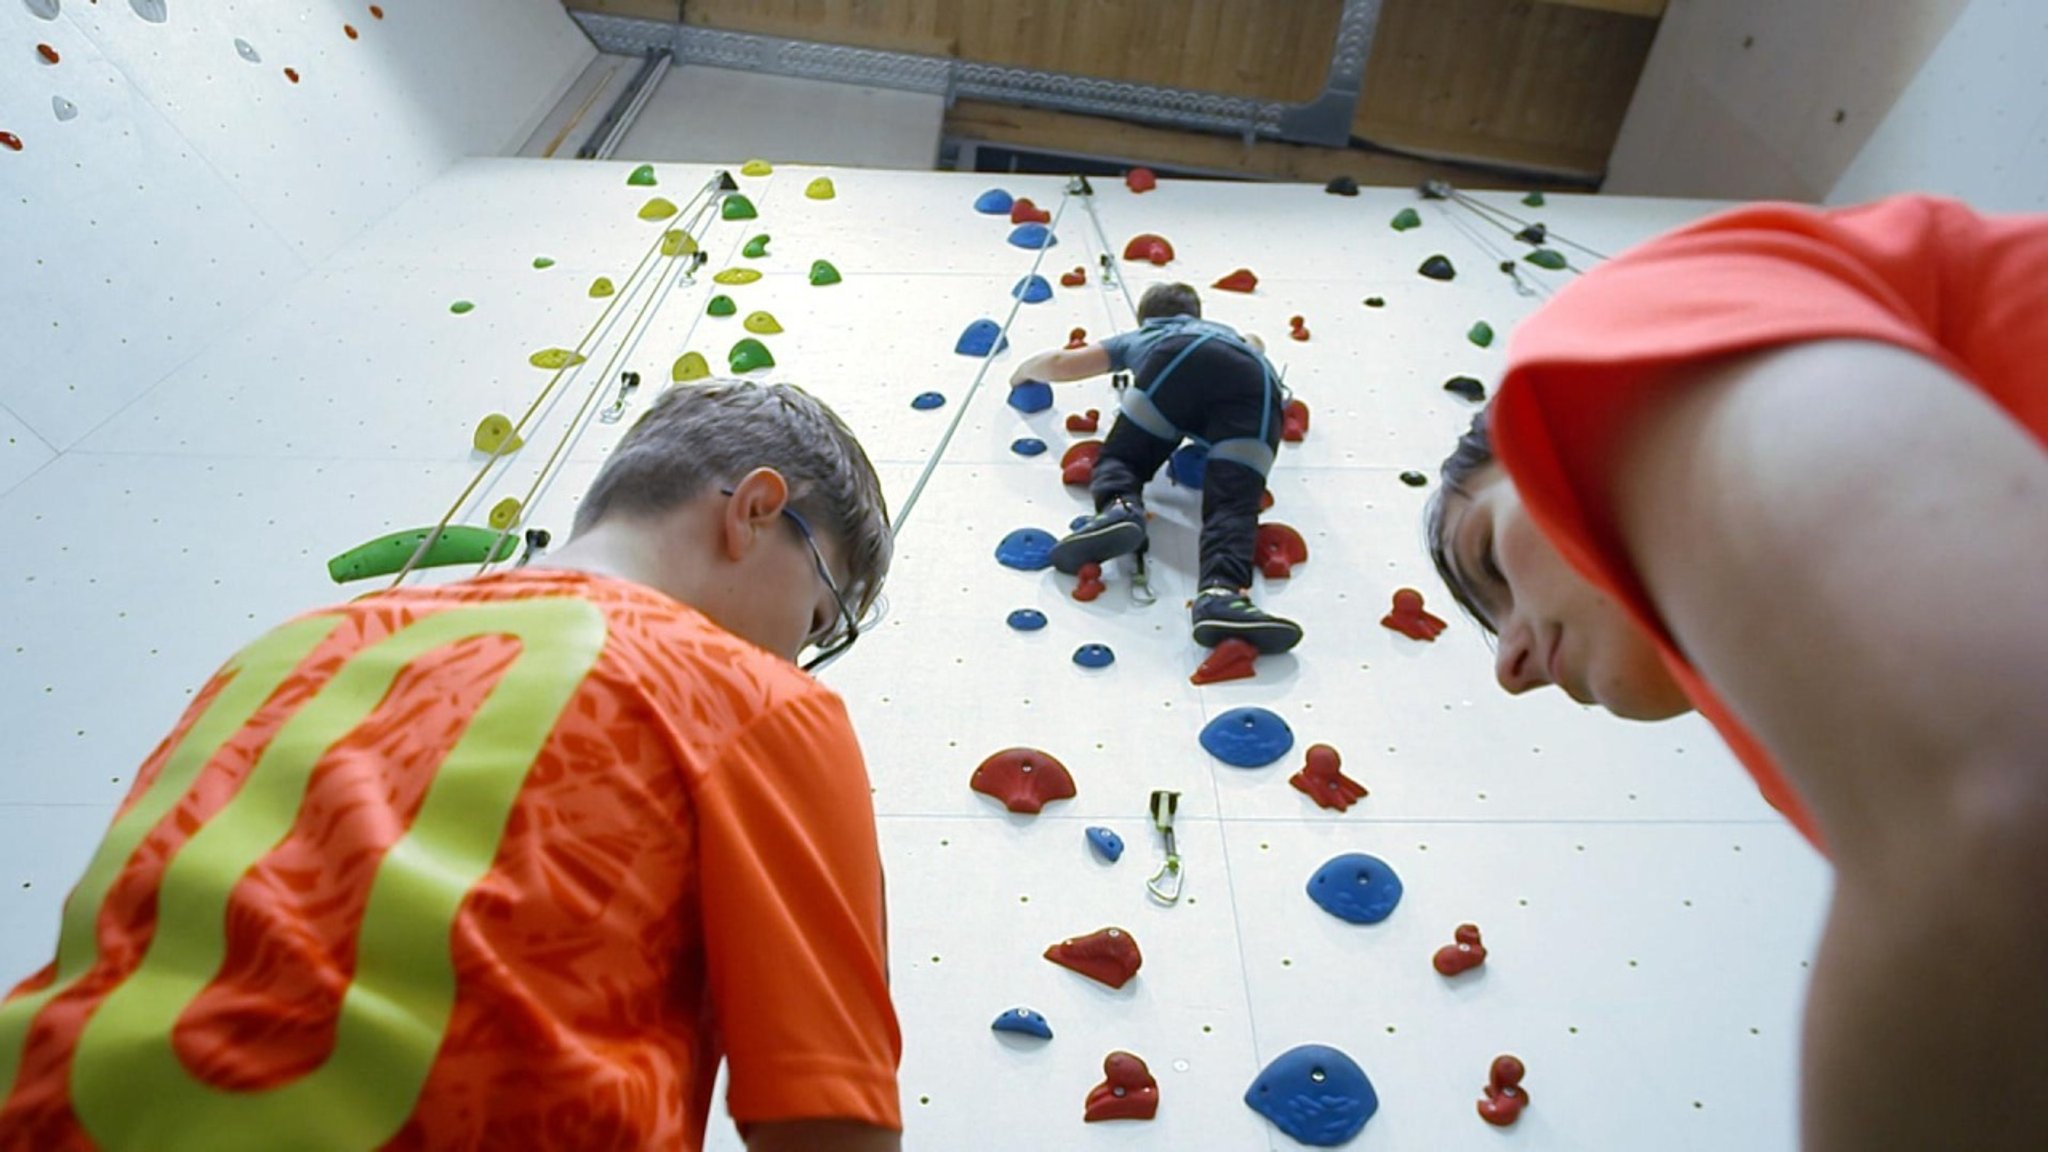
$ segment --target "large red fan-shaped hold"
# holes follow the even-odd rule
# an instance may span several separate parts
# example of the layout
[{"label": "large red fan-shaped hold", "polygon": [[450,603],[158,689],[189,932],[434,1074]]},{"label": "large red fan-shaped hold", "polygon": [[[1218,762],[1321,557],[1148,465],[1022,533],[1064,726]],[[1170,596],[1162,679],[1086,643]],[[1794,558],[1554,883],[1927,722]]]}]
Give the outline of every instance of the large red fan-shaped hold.
[{"label": "large red fan-shaped hold", "polygon": [[973,790],[997,799],[1012,813],[1037,814],[1048,802],[1074,798],[1077,794],[1074,780],[1060,761],[1040,750],[1028,748],[1011,748],[990,756],[975,770],[970,783]]},{"label": "large red fan-shaped hold", "polygon": [[1115,989],[1120,988],[1136,975],[1142,965],[1142,957],[1135,939],[1125,930],[1115,927],[1107,927],[1087,935],[1065,940],[1048,948],[1044,954],[1046,959]]},{"label": "large red fan-shaped hold", "polygon": [[1174,251],[1170,243],[1164,238],[1155,234],[1146,233],[1137,236],[1127,243],[1123,256],[1126,261],[1147,261],[1158,267],[1174,260]]},{"label": "large red fan-shaped hold", "polygon": [[1242,293],[1251,293],[1255,291],[1258,281],[1256,275],[1246,268],[1240,268],[1217,281],[1211,286],[1217,289]]},{"label": "large red fan-shaped hold", "polygon": [[1145,167],[1135,167],[1126,172],[1125,181],[1128,189],[1134,193],[1143,193],[1153,190],[1157,185],[1157,178],[1155,173]]},{"label": "large red fan-shaped hold", "polygon": [[1191,683],[1199,685],[1254,677],[1258,650],[1251,642],[1241,639],[1228,639],[1216,646],[1191,677]]},{"label": "large red fan-shaped hold", "polygon": [[1156,1115],[1159,1102],[1158,1084],[1144,1061],[1133,1053],[1114,1050],[1104,1061],[1105,1081],[1091,1090],[1086,1100],[1084,1114],[1086,1122],[1117,1120],[1152,1120]]},{"label": "large red fan-shaped hold", "polygon": [[1091,482],[1094,465],[1102,450],[1102,442],[1098,440],[1085,440],[1072,445],[1061,458],[1062,480],[1065,485],[1086,487]]},{"label": "large red fan-shaped hold", "polygon": [[1049,224],[1052,218],[1050,212],[1038,207],[1029,198],[1018,198],[1013,203],[1010,215],[1011,224],[1037,223]]},{"label": "large red fan-shaped hold", "polygon": [[1422,594],[1411,588],[1401,588],[1394,593],[1391,612],[1381,620],[1382,625],[1416,640],[1431,642],[1447,628],[1447,622],[1425,610]]},{"label": "large red fan-shaped hold", "polygon": [[1287,525],[1278,523],[1265,523],[1258,526],[1255,538],[1255,560],[1261,572],[1269,579],[1281,579],[1291,577],[1291,568],[1309,559],[1306,543],[1297,531]]},{"label": "large red fan-shaped hold", "polygon": [[1088,409],[1085,414],[1077,413],[1068,415],[1065,422],[1065,428],[1069,433],[1086,434],[1097,432],[1099,425],[1100,411],[1096,409]]},{"label": "large red fan-shaped hold", "polygon": [[1514,1124],[1521,1113],[1531,1102],[1527,1091],[1519,1085],[1526,1071],[1521,1061],[1512,1055],[1501,1055],[1492,1063],[1489,1073],[1489,1083],[1484,1090],[1484,1097],[1477,1102],[1477,1112],[1486,1122],[1498,1127],[1504,1127]]},{"label": "large red fan-shaped hold", "polygon": [[1089,563],[1083,565],[1077,574],[1077,583],[1072,593],[1074,600],[1082,602],[1091,602],[1101,596],[1106,589],[1106,585],[1102,578],[1102,571],[1100,563]]},{"label": "large red fan-shaped hold", "polygon": [[1061,275],[1060,280],[1061,285],[1067,287],[1077,287],[1086,284],[1086,271],[1084,267],[1078,266],[1071,271]]},{"label": "large red fan-shaped hold", "polygon": [[1369,793],[1363,784],[1344,775],[1341,770],[1341,759],[1336,749],[1326,744],[1315,744],[1308,749],[1305,767],[1290,778],[1291,785],[1311,798],[1322,808],[1344,811]]},{"label": "large red fan-shaped hold", "polygon": [[1300,442],[1305,439],[1310,423],[1310,411],[1307,405],[1296,397],[1288,401],[1283,410],[1283,423],[1282,440],[1289,442]]},{"label": "large red fan-shaped hold", "polygon": [[1479,929],[1475,924],[1466,923],[1458,926],[1454,934],[1454,943],[1443,946],[1433,955],[1432,962],[1434,968],[1444,976],[1454,976],[1482,965],[1488,953],[1482,942]]}]

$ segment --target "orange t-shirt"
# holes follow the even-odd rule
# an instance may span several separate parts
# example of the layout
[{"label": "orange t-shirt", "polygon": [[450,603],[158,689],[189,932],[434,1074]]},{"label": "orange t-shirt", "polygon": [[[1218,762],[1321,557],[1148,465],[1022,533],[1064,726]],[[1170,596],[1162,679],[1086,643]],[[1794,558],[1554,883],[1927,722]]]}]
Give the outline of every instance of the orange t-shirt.
[{"label": "orange t-shirt", "polygon": [[7,1149],[458,1148],[699,1148],[720,1056],[730,1061],[729,1109],[739,1123],[833,1117],[898,1129],[900,1036],[887,985],[881,875],[867,774],[841,701],[802,672],[645,587],[588,574],[531,569],[438,588],[406,588],[298,619],[252,644],[213,677],[147,764],[66,907],[56,961],[0,1002],[0,1146]]},{"label": "orange t-shirt", "polygon": [[1985,217],[1956,202],[1911,195],[1837,211],[1770,203],[1722,213],[1637,247],[1587,273],[1517,329],[1510,347],[1510,366],[1489,416],[1495,451],[1538,525],[1579,572],[1622,603],[1655,640],[1679,684],[1748,768],[1765,796],[1817,846],[1822,842],[1810,813],[1766,754],[1679,651],[1629,561],[1612,517],[1610,499],[1617,435],[1641,404],[1654,401],[1676,367],[1797,342],[1839,338],[1883,342],[1919,353],[1967,382],[2048,445],[2048,216]]}]

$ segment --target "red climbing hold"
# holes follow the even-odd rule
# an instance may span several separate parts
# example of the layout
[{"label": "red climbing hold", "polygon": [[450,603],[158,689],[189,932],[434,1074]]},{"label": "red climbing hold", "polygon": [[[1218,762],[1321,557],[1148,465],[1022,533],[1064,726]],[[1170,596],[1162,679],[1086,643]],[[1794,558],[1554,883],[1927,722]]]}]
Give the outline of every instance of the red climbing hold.
[{"label": "red climbing hold", "polygon": [[1269,580],[1288,578],[1294,565],[1305,562],[1308,558],[1308,550],[1305,542],[1298,532],[1285,524],[1267,523],[1258,525],[1255,538],[1255,559],[1260,570]]},{"label": "red climbing hold", "polygon": [[1086,1122],[1117,1120],[1152,1120],[1156,1115],[1159,1102],[1158,1084],[1142,1059],[1128,1052],[1112,1051],[1103,1062],[1105,1081],[1091,1090],[1086,1099],[1084,1114]]},{"label": "red climbing hold", "polygon": [[1014,201],[1010,214],[1011,224],[1037,223],[1049,224],[1052,218],[1051,213],[1038,207],[1029,198],[1019,198]]},{"label": "red climbing hold", "polygon": [[1145,260],[1157,266],[1163,265],[1174,259],[1174,251],[1170,243],[1163,237],[1150,233],[1137,235],[1127,244],[1122,257],[1128,261]]},{"label": "red climbing hold", "polygon": [[52,46],[46,43],[39,43],[36,48],[40,56],[49,64],[53,65],[59,63],[61,58],[57,50]]},{"label": "red climbing hold", "polygon": [[1122,988],[1142,967],[1142,956],[1135,940],[1128,932],[1116,927],[1107,927],[1085,936],[1065,940],[1048,948],[1043,955],[1046,959],[1113,988]]},{"label": "red climbing hold", "polygon": [[1290,784],[1316,802],[1322,808],[1344,811],[1369,793],[1363,784],[1344,775],[1341,770],[1341,759],[1336,749],[1326,744],[1315,744],[1308,749],[1305,767],[1290,778]]},{"label": "red climbing hold", "polygon": [[1480,931],[1476,925],[1467,923],[1458,926],[1454,934],[1455,943],[1443,946],[1434,954],[1432,962],[1436,971],[1445,976],[1454,976],[1482,965],[1487,957],[1487,950],[1481,942]]},{"label": "red climbing hold", "polygon": [[344,31],[347,38],[353,41],[359,39],[359,33],[354,26],[345,24]]},{"label": "red climbing hold", "polygon": [[1258,650],[1251,642],[1241,639],[1227,639],[1215,647],[1190,678],[1192,684],[1199,685],[1254,677]]},{"label": "red climbing hold", "polygon": [[1270,488],[1265,490],[1261,494],[1261,498],[1260,511],[1263,512],[1271,509],[1276,503]]},{"label": "red climbing hold", "polygon": [[1288,401],[1283,410],[1283,423],[1282,440],[1289,442],[1300,442],[1305,438],[1310,422],[1310,411],[1304,402],[1297,398]]},{"label": "red climbing hold", "polygon": [[1521,1061],[1512,1055],[1503,1055],[1496,1058],[1489,1071],[1489,1083],[1484,1090],[1484,1098],[1477,1102],[1477,1112],[1487,1123],[1500,1127],[1512,1125],[1531,1102],[1527,1091],[1519,1085],[1526,1071]]},{"label": "red climbing hold", "polygon": [[1078,582],[1072,594],[1074,599],[1081,602],[1091,602],[1099,597],[1107,588],[1101,577],[1101,565],[1097,563],[1089,563],[1083,565],[1077,574]]},{"label": "red climbing hold", "polygon": [[373,4],[369,9],[370,14],[376,19],[380,20],[384,19],[384,13],[382,7]]},{"label": "red climbing hold", "polygon": [[1085,347],[1087,341],[1085,329],[1077,327],[1070,330],[1069,338],[1065,348],[1070,351]]},{"label": "red climbing hold", "polygon": [[1305,324],[1305,317],[1298,315],[1290,317],[1290,338],[1298,341],[1305,342],[1310,339],[1310,333]]},{"label": "red climbing hold", "polygon": [[22,151],[24,146],[19,136],[11,132],[0,131],[0,145],[16,152]]},{"label": "red climbing hold", "polygon": [[1157,178],[1155,173],[1145,167],[1135,167],[1126,172],[1125,181],[1128,189],[1134,193],[1143,193],[1154,189],[1157,185]]},{"label": "red climbing hold", "polygon": [[1096,409],[1088,409],[1085,414],[1077,413],[1068,415],[1065,422],[1066,430],[1071,433],[1084,434],[1096,432],[1099,426],[1100,412]]},{"label": "red climbing hold", "polygon": [[1077,287],[1086,284],[1086,272],[1084,267],[1077,266],[1070,272],[1063,274],[1060,278],[1061,285],[1067,287]]},{"label": "red climbing hold", "polygon": [[1402,588],[1393,593],[1391,613],[1381,619],[1383,626],[1419,641],[1431,642],[1447,628],[1447,622],[1425,610],[1422,594],[1411,588]]},{"label": "red climbing hold", "polygon": [[970,782],[973,790],[1001,801],[1012,813],[1037,814],[1047,802],[1075,798],[1077,791],[1071,775],[1060,761],[1039,750],[1027,748],[1011,748],[990,756],[975,770]]},{"label": "red climbing hold", "polygon": [[297,84],[300,82],[300,76],[295,68],[288,67],[284,69],[284,74],[292,84]]},{"label": "red climbing hold", "polygon": [[1072,486],[1087,486],[1092,480],[1093,469],[1102,449],[1102,442],[1097,439],[1077,442],[1068,449],[1061,459],[1062,479],[1064,484]]},{"label": "red climbing hold", "polygon": [[1240,268],[1215,282],[1212,286],[1217,289],[1242,293],[1251,293],[1255,291],[1258,281],[1256,275],[1246,268]]}]

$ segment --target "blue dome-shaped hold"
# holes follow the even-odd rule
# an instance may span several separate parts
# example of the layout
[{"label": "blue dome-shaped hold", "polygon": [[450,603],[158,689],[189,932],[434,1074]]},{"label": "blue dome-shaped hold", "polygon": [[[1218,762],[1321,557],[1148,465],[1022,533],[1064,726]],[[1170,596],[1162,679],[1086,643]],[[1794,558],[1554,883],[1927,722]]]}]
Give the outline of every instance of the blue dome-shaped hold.
[{"label": "blue dome-shaped hold", "polygon": [[1203,485],[1209,448],[1205,445],[1190,442],[1181,446],[1171,456],[1169,462],[1169,472],[1172,482],[1180,486],[1199,491]]},{"label": "blue dome-shaped hold", "polygon": [[1403,892],[1401,881],[1386,862],[1368,854],[1352,853],[1335,857],[1320,868],[1308,882],[1307,891],[1314,902],[1332,915],[1355,924],[1375,924],[1387,918],[1399,903]]},{"label": "blue dome-shaped hold", "polygon": [[1113,651],[1106,645],[1092,643],[1079,646],[1072,657],[1074,664],[1089,668],[1103,668],[1113,663],[1115,659]]},{"label": "blue dome-shaped hold", "polygon": [[1042,439],[1026,437],[1018,439],[1012,442],[1011,447],[1012,452],[1020,456],[1033,457],[1040,455],[1047,451],[1047,445]]},{"label": "blue dome-shaped hold", "polygon": [[1086,829],[1085,834],[1087,842],[1096,855],[1107,863],[1114,863],[1119,860],[1124,850],[1124,842],[1118,833],[1106,827],[1093,826]]},{"label": "blue dome-shaped hold", "polygon": [[1050,555],[1056,540],[1048,533],[1034,528],[1024,528],[1008,533],[998,545],[995,554],[998,561],[1006,567],[1029,571],[1040,570],[1050,566]]},{"label": "blue dome-shaped hold", "polygon": [[977,357],[985,357],[994,352],[1000,352],[1008,348],[1007,339],[1002,333],[1000,326],[992,320],[984,318],[973,322],[964,329],[956,344],[955,353]]},{"label": "blue dome-shaped hold", "polygon": [[1012,296],[1026,304],[1040,303],[1050,299],[1052,295],[1050,283],[1041,275],[1031,274],[1020,280],[1013,288]]},{"label": "blue dome-shaped hold", "polygon": [[974,202],[974,210],[979,213],[990,215],[1009,215],[1014,203],[1013,198],[1005,189],[991,188],[980,195]]},{"label": "blue dome-shaped hold", "polygon": [[939,392],[924,392],[912,399],[911,406],[916,410],[931,410],[943,406],[946,398]]},{"label": "blue dome-shaped hold", "polygon": [[1069,528],[1069,532],[1076,532],[1080,530],[1094,518],[1090,515],[1086,514],[1076,516],[1070,523]]},{"label": "blue dome-shaped hold", "polygon": [[1015,631],[1035,631],[1043,629],[1047,624],[1047,618],[1040,610],[1026,608],[1014,610],[1006,616],[1006,624]]},{"label": "blue dome-shaped hold", "polygon": [[1027,380],[1010,389],[1006,401],[1013,409],[1026,414],[1032,414],[1051,408],[1053,401],[1053,393],[1050,383],[1036,380]]},{"label": "blue dome-shaped hold", "polygon": [[1049,248],[1057,244],[1057,238],[1046,225],[1032,222],[1017,225],[1009,235],[1008,242],[1015,247],[1034,250]]},{"label": "blue dome-shaped hold", "polygon": [[1318,1147],[1337,1147],[1353,1139],[1378,1110],[1376,1090],[1362,1069],[1346,1054],[1329,1046],[1310,1044],[1293,1048],[1270,1063],[1246,1090],[1244,1102],[1300,1144]]},{"label": "blue dome-shaped hold", "polygon": [[1053,1034],[1048,1022],[1040,1012],[1024,1007],[1018,1007],[1006,1011],[997,1017],[991,1025],[992,1031],[1022,1034],[1049,1040]]},{"label": "blue dome-shaped hold", "polygon": [[1290,728],[1281,717],[1267,709],[1255,707],[1240,707],[1223,712],[1205,726],[1200,735],[1200,744],[1214,756],[1233,766],[1244,768],[1262,767],[1280,758],[1292,747],[1294,737]]}]

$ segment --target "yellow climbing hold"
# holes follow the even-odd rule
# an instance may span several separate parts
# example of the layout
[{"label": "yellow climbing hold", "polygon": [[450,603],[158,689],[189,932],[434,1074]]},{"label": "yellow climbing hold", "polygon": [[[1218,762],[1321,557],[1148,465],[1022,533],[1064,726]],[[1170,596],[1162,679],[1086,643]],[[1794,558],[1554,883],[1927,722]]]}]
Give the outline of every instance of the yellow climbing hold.
[{"label": "yellow climbing hold", "polygon": [[772,315],[765,311],[755,311],[744,318],[743,325],[749,332],[765,335],[781,333],[785,330]]},{"label": "yellow climbing hold", "polygon": [[713,279],[718,283],[730,285],[751,283],[760,279],[762,275],[758,270],[734,267],[726,269],[714,275]]},{"label": "yellow climbing hold", "polygon": [[772,165],[767,161],[758,158],[751,159],[744,163],[741,169],[742,175],[753,177],[762,177],[772,174],[773,170]]},{"label": "yellow climbing hold", "polygon": [[671,229],[664,235],[661,246],[663,255],[669,257],[677,257],[692,254],[699,250],[698,242],[686,231],[681,229]]},{"label": "yellow climbing hold", "polygon": [[806,186],[805,197],[815,200],[830,200],[835,198],[836,194],[835,186],[830,178],[821,176],[814,179]]},{"label": "yellow climbing hold", "polygon": [[586,357],[574,351],[557,347],[552,347],[535,352],[529,358],[530,363],[537,368],[552,370],[558,370],[585,362]]},{"label": "yellow climbing hold", "polygon": [[480,421],[473,435],[473,446],[477,451],[495,455],[505,455],[523,446],[523,439],[514,434],[514,426],[509,417],[493,412]]},{"label": "yellow climbing hold", "polygon": [[514,497],[506,497],[494,506],[488,516],[488,523],[492,528],[502,532],[510,528],[518,522],[522,509],[521,501]]},{"label": "yellow climbing hold", "polygon": [[589,289],[589,296],[593,298],[600,298],[609,297],[615,294],[615,287],[612,281],[606,277],[599,277],[594,280]]},{"label": "yellow climbing hold", "polygon": [[660,221],[669,219],[679,214],[679,208],[671,201],[664,197],[653,197],[637,213],[641,219],[649,221]]},{"label": "yellow climbing hold", "polygon": [[691,351],[684,354],[676,361],[672,369],[672,379],[678,383],[707,378],[710,374],[708,363],[701,353]]}]

